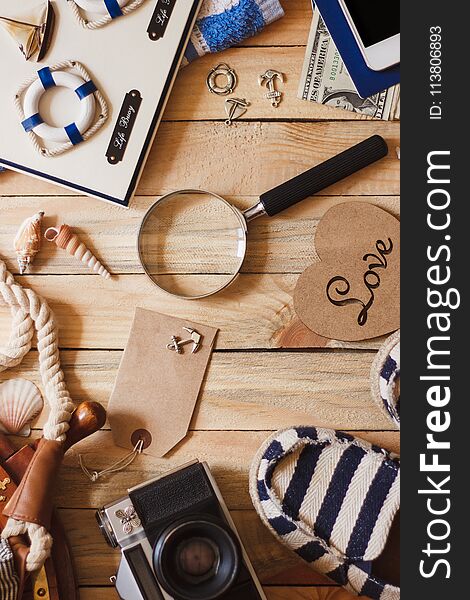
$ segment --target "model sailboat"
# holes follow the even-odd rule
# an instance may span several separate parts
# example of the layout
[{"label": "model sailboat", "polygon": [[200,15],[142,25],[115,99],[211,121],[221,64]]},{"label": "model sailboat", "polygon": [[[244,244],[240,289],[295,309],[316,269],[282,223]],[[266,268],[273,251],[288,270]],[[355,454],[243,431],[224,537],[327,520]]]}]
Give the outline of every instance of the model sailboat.
[{"label": "model sailboat", "polygon": [[16,43],[26,60],[30,60],[34,58],[39,61],[43,58],[48,48],[54,22],[54,12],[51,3],[47,0],[43,0],[38,4],[30,8],[27,12],[23,12],[20,16],[13,15],[5,16],[0,15],[0,24],[9,34]]}]

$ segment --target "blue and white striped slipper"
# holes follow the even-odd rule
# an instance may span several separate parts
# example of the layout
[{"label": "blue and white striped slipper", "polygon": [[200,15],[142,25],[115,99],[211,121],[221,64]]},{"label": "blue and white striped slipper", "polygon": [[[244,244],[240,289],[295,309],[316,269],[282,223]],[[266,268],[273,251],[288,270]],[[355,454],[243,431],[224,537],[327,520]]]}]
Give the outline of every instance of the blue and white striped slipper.
[{"label": "blue and white striped slipper", "polygon": [[278,431],[262,445],[252,464],[250,475],[250,493],[256,510],[265,524],[278,539],[310,564],[312,568],[324,574],[354,594],[366,595],[376,600],[399,600],[400,588],[375,577],[372,571],[372,562],[380,556],[387,542],[392,524],[400,504],[400,473],[399,458],[383,449],[340,431],[310,427],[297,427]]},{"label": "blue and white striped slipper", "polygon": [[378,352],[371,368],[371,387],[372,397],[381,408],[386,411],[387,415],[393,422],[396,427],[400,429],[400,332],[399,330],[388,337]]}]

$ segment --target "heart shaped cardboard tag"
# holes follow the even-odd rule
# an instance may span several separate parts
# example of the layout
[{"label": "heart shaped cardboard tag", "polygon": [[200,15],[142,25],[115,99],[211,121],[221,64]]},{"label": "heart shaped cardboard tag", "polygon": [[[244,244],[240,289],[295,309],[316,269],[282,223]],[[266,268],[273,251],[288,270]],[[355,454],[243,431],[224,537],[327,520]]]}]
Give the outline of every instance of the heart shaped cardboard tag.
[{"label": "heart shaped cardboard tag", "polygon": [[400,223],[394,216],[373,205],[360,202],[347,202],[331,208],[320,221],[315,236],[315,248],[320,259],[304,271],[299,278],[294,293],[294,306],[298,316],[307,327],[316,333],[327,338],[348,341],[356,341],[376,337],[397,330],[400,324]]}]

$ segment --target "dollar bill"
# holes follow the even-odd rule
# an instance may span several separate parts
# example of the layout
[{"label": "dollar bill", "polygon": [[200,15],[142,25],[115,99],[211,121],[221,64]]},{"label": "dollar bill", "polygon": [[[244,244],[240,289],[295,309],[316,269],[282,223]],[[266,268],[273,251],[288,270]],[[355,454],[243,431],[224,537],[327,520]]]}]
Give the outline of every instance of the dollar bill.
[{"label": "dollar bill", "polygon": [[361,98],[357,92],[353,82],[317,8],[315,7],[298,92],[299,98],[384,120],[399,120],[400,108],[400,86],[397,85],[367,98]]}]

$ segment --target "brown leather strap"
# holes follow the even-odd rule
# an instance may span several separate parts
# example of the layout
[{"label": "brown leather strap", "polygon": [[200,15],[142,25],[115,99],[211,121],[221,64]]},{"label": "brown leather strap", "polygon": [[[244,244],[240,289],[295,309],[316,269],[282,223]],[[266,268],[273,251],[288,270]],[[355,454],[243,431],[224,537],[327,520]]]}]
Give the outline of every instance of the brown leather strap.
[{"label": "brown leather strap", "polygon": [[50,531],[52,508],[52,497],[54,486],[63,457],[63,448],[61,443],[42,438],[34,455],[17,489],[3,511],[4,515],[20,520],[41,525]]},{"label": "brown leather strap", "polygon": [[19,586],[18,599],[22,599],[27,574],[26,573],[26,560],[29,553],[29,548],[26,544],[22,536],[9,537],[9,543],[14,556],[16,569],[19,580]]},{"label": "brown leather strap", "polygon": [[10,473],[13,474],[17,482],[21,481],[22,477],[23,477],[34,454],[34,450],[31,446],[27,445],[18,450],[3,463],[4,468]]},{"label": "brown leather strap", "polygon": [[16,452],[15,448],[4,434],[0,434],[0,462],[8,459],[12,455]]},{"label": "brown leather strap", "polygon": [[[74,413],[70,422],[70,427],[65,444],[41,439],[35,447],[25,446],[17,452],[6,437],[0,433],[0,462],[16,481],[21,481],[17,490],[12,486],[7,496],[10,500],[2,515],[0,503],[0,525],[3,515],[13,517],[17,519],[42,525],[51,532],[54,542],[52,549],[52,559],[47,560],[45,566],[51,600],[78,600],[78,584],[73,571],[71,554],[68,547],[63,527],[55,514],[51,518],[52,508],[51,499],[55,482],[65,449],[96,431],[104,425],[106,414],[102,406],[92,402],[81,403]],[[33,600],[29,587],[24,590],[24,600]]]},{"label": "brown leather strap", "polygon": [[[51,531],[54,541],[52,552],[52,557],[46,560],[45,567],[49,591],[50,600],[78,600],[78,584],[73,569],[71,554],[67,542],[64,530],[56,512],[53,512],[51,526]],[[0,455],[4,461],[4,467],[14,482],[20,481],[34,455],[35,449],[30,445],[24,446],[16,452],[9,441],[0,432],[0,442],[4,442],[0,447]],[[22,600],[37,600],[33,593],[29,578],[26,582]],[[11,495],[16,488],[15,484],[12,488]],[[0,519],[5,518],[0,515]]]}]

